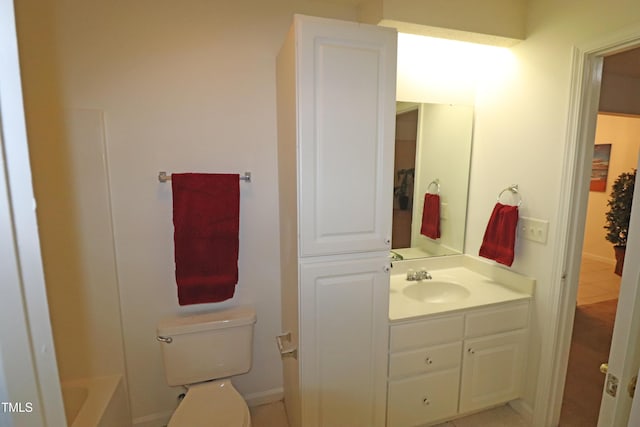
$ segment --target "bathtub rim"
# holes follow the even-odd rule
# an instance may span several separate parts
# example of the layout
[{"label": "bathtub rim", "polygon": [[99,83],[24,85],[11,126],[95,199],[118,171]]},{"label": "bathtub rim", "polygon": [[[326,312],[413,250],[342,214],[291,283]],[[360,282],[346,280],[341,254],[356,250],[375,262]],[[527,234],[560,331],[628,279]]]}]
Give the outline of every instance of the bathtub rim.
[{"label": "bathtub rim", "polygon": [[87,398],[70,425],[67,419],[68,427],[89,427],[98,426],[116,392],[116,391],[122,380],[122,375],[112,375],[108,376],[93,377],[62,381],[61,385],[63,389],[67,387],[71,388],[76,387],[86,388],[88,392]]}]

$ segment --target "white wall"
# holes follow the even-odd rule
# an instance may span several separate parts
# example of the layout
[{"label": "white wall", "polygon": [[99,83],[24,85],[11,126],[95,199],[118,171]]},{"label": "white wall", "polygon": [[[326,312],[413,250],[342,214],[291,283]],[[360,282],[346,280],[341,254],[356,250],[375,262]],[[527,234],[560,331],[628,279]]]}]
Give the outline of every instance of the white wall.
[{"label": "white wall", "polygon": [[[282,385],[281,361],[274,340],[280,331],[280,296],[275,91],[275,59],[295,12],[355,20],[355,7],[287,0],[264,3],[250,1],[220,2],[193,0],[178,2],[137,1],[133,2],[106,2],[18,0],[17,5],[27,111],[37,196],[42,207],[41,224],[47,280],[60,289],[81,278],[83,265],[80,251],[63,238],[79,231],[73,216],[75,204],[71,190],[70,157],[65,108],[104,111],[118,274],[126,358],[133,417],[140,425],[161,425],[176,404],[176,396],[184,390],[166,387],[155,329],[158,319],[169,314],[247,303],[257,306],[253,370],[234,381],[241,393],[250,396],[280,389]],[[158,183],[157,175],[160,170],[171,172],[253,172],[252,183],[241,183],[239,279],[235,297],[227,302],[182,308],[178,306],[174,276],[171,185]],[[82,299],[69,292],[75,304],[82,305]]]},{"label": "white wall", "polygon": [[550,220],[549,240],[546,245],[519,239],[516,244],[516,256],[512,269],[537,278],[532,344],[529,358],[531,367],[527,381],[527,402],[533,403],[541,345],[550,326],[546,320],[556,301],[550,301],[551,281],[559,279],[552,277],[554,251],[559,243],[555,239],[557,229],[568,225],[555,223],[560,199],[569,195],[559,193],[565,152],[572,53],[572,46],[590,42],[599,37],[615,32],[640,20],[640,9],[623,0],[609,2],[568,0],[561,2],[545,0],[533,0],[529,2],[527,39],[512,48],[517,64],[517,71],[506,78],[486,85],[478,90],[476,108],[476,122],[472,168],[467,248],[469,253],[477,253],[486,223],[498,192],[508,184],[518,183],[524,200],[520,215]]}]

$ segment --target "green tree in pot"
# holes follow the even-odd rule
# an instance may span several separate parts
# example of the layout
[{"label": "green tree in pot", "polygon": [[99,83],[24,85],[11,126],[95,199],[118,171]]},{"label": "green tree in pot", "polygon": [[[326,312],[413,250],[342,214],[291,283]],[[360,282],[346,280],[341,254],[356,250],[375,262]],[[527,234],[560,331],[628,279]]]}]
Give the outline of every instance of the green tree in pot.
[{"label": "green tree in pot", "polygon": [[619,175],[613,185],[611,194],[607,204],[609,210],[606,214],[606,224],[604,228],[607,229],[606,240],[614,244],[614,248],[616,259],[615,274],[622,275],[628,232],[632,203],[636,174],[636,170],[630,173],[626,172]]}]

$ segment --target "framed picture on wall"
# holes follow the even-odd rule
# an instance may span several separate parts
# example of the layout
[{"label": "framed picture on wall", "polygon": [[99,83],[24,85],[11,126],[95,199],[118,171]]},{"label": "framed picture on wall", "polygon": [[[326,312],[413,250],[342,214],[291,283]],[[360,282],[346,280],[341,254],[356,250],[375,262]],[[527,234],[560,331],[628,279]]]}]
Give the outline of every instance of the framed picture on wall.
[{"label": "framed picture on wall", "polygon": [[592,163],[592,169],[590,185],[590,191],[605,192],[607,187],[607,180],[611,149],[611,144],[596,144],[594,147],[594,151]]}]

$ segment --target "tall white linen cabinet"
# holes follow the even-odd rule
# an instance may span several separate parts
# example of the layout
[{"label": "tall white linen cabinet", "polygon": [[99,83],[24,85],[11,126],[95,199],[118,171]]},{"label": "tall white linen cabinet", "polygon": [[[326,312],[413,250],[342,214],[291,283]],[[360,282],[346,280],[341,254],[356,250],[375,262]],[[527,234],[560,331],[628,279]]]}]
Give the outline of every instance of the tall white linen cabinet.
[{"label": "tall white linen cabinet", "polygon": [[389,256],[391,246],[397,35],[395,29],[297,15],[277,59],[277,83],[280,234],[283,332],[289,334],[278,337],[283,359],[285,403],[291,427],[383,427],[386,414],[386,381],[388,342]]}]

